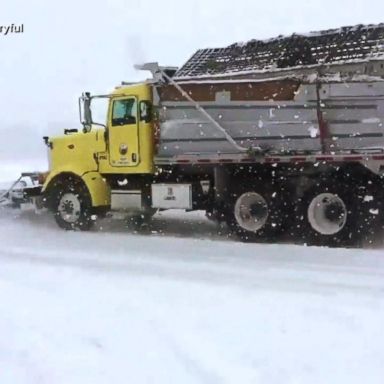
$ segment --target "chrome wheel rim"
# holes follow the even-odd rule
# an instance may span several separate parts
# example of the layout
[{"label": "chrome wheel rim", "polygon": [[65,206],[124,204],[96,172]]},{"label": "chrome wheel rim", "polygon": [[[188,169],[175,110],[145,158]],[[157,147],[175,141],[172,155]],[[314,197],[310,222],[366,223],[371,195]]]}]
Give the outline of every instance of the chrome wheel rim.
[{"label": "chrome wheel rim", "polygon": [[308,220],[312,228],[317,232],[323,235],[333,235],[339,233],[346,225],[348,215],[346,206],[343,200],[337,195],[330,193],[323,193],[316,196],[311,202],[308,208]]},{"label": "chrome wheel rim", "polygon": [[256,232],[263,228],[267,221],[269,214],[268,205],[266,201],[263,196],[255,192],[248,192],[241,195],[237,200],[235,204],[234,210],[235,218],[240,227],[245,230],[252,232]]},{"label": "chrome wheel rim", "polygon": [[81,210],[81,204],[78,196],[72,193],[65,193],[60,199],[58,207],[58,212],[60,216],[65,222],[70,223],[74,223],[80,218]]}]

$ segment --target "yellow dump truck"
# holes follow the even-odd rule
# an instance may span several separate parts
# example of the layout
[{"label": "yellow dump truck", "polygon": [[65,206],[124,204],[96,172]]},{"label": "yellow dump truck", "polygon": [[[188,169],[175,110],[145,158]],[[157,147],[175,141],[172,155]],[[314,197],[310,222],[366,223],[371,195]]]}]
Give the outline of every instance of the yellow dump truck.
[{"label": "yellow dump truck", "polygon": [[[65,130],[64,136],[43,138],[49,149],[49,170],[40,188],[33,187],[33,193],[54,213],[57,223],[64,229],[89,230],[97,216],[119,211],[141,223],[148,220],[159,209],[205,210],[212,219],[226,222],[233,232],[243,240],[255,240],[268,237],[273,239],[281,233],[294,232],[307,242],[330,245],[349,245],[377,233],[382,226],[384,155],[384,25],[353,27],[261,41],[215,49],[200,50],[180,69],[160,67],[153,62],[140,67],[152,73],[152,78],[141,83],[123,84],[107,95],[95,96],[85,93],[80,97],[81,130]],[[108,101],[107,121],[96,121],[92,116],[93,102],[101,97]]]}]

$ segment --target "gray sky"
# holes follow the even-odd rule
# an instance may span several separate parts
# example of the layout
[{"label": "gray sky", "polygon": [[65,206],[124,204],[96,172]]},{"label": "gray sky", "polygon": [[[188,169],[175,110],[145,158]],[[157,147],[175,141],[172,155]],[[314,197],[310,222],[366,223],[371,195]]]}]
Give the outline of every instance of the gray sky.
[{"label": "gray sky", "polygon": [[[0,36],[0,134],[13,142],[18,141],[23,147],[22,157],[44,155],[40,137],[44,134],[60,133],[63,128],[79,127],[77,98],[84,89],[96,93],[105,93],[123,80],[137,80],[147,75],[133,70],[133,63],[155,61],[169,65],[181,65],[196,49],[211,46],[225,46],[234,42],[300,32],[330,28],[361,23],[378,23],[384,21],[384,0],[378,0],[332,0],[272,0],[263,2],[248,0],[191,0],[187,1],[165,0],[160,1],[140,0],[67,0],[63,1],[41,0],[0,0],[0,25],[24,23],[25,34]],[[14,157],[12,146],[6,149],[2,146],[0,157]]]}]

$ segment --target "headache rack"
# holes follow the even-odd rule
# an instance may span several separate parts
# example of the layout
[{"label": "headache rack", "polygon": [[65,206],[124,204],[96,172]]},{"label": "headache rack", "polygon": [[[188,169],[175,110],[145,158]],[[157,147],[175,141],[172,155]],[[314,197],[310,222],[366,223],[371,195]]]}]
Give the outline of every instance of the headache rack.
[{"label": "headache rack", "polygon": [[325,66],[374,60],[384,59],[384,23],[376,25],[361,25],[308,33],[309,34],[296,34],[286,37],[281,36],[267,40],[252,40],[246,43],[236,43],[224,48],[200,49],[176,72],[175,78],[193,78],[237,74],[244,72],[270,72],[298,68],[318,66]]}]

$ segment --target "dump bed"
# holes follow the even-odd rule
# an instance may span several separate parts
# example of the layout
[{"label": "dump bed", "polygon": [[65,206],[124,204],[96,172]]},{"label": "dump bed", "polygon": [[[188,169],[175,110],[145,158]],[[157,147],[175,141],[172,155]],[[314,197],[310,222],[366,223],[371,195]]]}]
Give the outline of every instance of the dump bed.
[{"label": "dump bed", "polygon": [[[374,147],[384,149],[384,81],[331,81],[319,83],[301,82],[297,79],[267,80],[205,81],[179,84],[211,115],[240,146],[247,148],[261,148],[264,152],[276,154],[324,152],[336,153]],[[161,125],[159,156],[166,157],[184,154],[199,153],[209,154],[220,153],[233,153],[237,151],[227,140],[221,131],[196,109],[194,104],[184,99],[171,84],[160,89],[161,101],[160,115]]]},{"label": "dump bed", "polygon": [[[241,44],[233,44],[228,47],[198,50],[176,73],[171,82],[161,84],[157,88],[160,116],[160,144],[158,154],[162,158],[192,154],[238,153],[240,147],[252,149],[257,148],[266,153],[279,155],[301,153],[349,153],[384,147],[384,23],[379,25],[357,26],[270,39],[262,41],[256,40]],[[203,115],[200,105],[218,124]],[[236,141],[236,146],[223,133],[223,129]],[[189,95],[183,96],[180,87]]]}]

